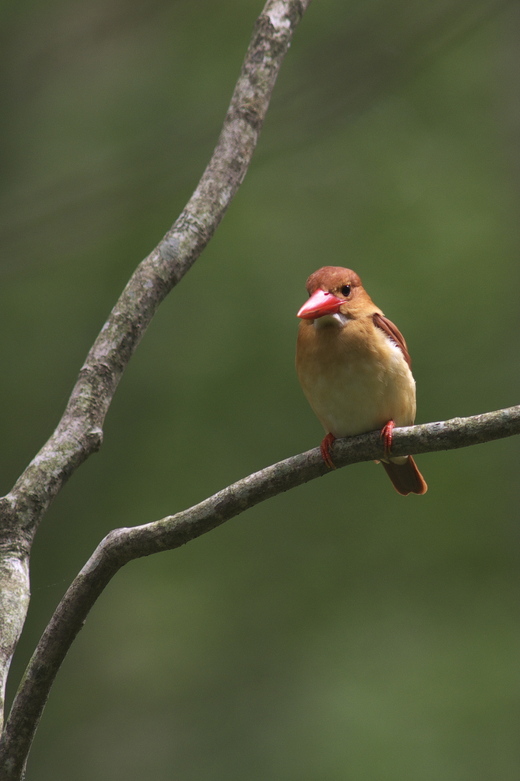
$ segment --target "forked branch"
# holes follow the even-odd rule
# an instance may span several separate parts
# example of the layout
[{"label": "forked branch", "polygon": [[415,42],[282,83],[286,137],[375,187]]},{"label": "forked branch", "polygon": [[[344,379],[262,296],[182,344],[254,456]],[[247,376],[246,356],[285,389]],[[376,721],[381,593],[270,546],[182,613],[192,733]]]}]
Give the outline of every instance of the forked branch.
[{"label": "forked branch", "polygon": [[[122,374],[160,303],[191,267],[211,238],[247,172],[269,104],[275,82],[295,29],[311,0],[268,0],[256,23],[253,34],[214,153],[194,193],[180,216],[154,250],[137,267],[90,351],[81,370],[63,415],[55,431],[25,470],[8,494],[0,499],[0,730],[2,725],[5,685],[11,659],[25,620],[29,597],[28,559],[34,533],[51,502],[77,468],[101,445],[103,423]],[[0,773],[0,778],[19,778],[23,770],[4,763]]]}]

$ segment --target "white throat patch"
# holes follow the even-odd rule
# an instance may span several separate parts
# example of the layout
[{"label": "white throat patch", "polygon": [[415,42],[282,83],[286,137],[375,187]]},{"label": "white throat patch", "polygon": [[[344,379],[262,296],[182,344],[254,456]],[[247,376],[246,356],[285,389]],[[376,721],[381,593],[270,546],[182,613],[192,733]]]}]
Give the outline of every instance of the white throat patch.
[{"label": "white throat patch", "polygon": [[335,314],[322,315],[324,316],[314,319],[314,325],[316,329],[324,327],[332,327],[330,326],[342,327],[348,322],[349,318],[345,315],[341,313],[333,313]]}]

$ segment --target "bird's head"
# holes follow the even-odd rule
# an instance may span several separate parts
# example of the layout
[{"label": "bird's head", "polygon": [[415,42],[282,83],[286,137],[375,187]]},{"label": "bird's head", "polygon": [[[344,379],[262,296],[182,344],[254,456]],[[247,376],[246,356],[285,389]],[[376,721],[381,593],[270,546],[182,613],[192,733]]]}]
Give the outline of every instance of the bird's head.
[{"label": "bird's head", "polygon": [[355,319],[367,313],[367,306],[374,305],[362,285],[360,277],[353,271],[342,267],[326,266],[313,273],[307,280],[306,287],[310,297],[300,309],[296,315],[303,320],[315,320],[328,315],[327,319],[345,321],[349,319]]}]

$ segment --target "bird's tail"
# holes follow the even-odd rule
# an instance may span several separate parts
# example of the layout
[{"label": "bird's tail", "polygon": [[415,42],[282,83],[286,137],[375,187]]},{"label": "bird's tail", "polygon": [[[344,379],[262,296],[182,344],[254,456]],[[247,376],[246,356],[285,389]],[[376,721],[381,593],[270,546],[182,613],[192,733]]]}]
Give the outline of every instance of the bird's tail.
[{"label": "bird's tail", "polygon": [[394,486],[398,493],[405,496],[411,493],[422,495],[426,493],[428,487],[413,458],[409,455],[404,463],[400,463],[381,461],[381,462]]}]

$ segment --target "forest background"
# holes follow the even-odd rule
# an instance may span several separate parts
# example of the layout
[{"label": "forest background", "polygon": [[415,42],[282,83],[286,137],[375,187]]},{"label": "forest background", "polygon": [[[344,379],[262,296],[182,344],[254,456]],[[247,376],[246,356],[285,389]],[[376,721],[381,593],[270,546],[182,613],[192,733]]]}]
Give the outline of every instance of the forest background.
[{"label": "forest background", "polygon": [[[10,694],[59,598],[100,539],[112,528],[148,522],[190,506],[252,471],[318,444],[323,434],[300,390],[294,372],[295,313],[305,298],[305,278],[322,264],[345,265],[357,270],[373,298],[406,335],[414,363],[420,423],[496,409],[518,403],[520,18],[514,3],[453,0],[432,4],[421,0],[315,0],[298,29],[280,75],[258,149],[245,181],[206,252],[159,310],[120,384],[105,425],[104,446],[74,476],[43,521],[32,552],[32,606],[12,670]],[[29,760],[28,781],[136,779],[230,780],[331,781],[517,781],[520,770],[519,724],[518,519],[517,440],[503,440],[478,447],[418,457],[430,489],[426,496],[403,499],[393,491],[381,468],[360,463],[272,499],[181,549],[134,562],[120,572],[93,610],[57,678]],[[155,245],[182,209],[212,153],[260,4],[254,0],[24,2],[2,8],[0,81],[3,95],[0,200],[1,423],[0,488],[4,494],[53,430],[90,345],[135,266]]]}]

